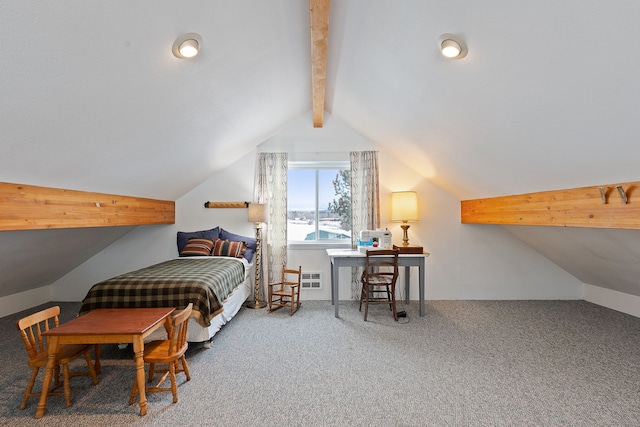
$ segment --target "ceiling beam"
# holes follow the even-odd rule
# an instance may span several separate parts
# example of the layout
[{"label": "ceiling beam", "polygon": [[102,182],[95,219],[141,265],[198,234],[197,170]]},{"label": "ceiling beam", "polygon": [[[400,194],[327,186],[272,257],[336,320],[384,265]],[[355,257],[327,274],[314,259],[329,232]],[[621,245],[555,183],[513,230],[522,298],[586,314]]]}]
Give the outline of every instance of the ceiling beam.
[{"label": "ceiling beam", "polygon": [[0,182],[0,231],[97,227],[120,226],[130,226],[175,223],[175,202],[150,199],[44,187]]},{"label": "ceiling beam", "polygon": [[576,227],[620,229],[640,229],[640,182],[629,182],[625,183],[541,192],[518,195],[461,201],[461,223]]},{"label": "ceiling beam", "polygon": [[325,101],[326,73],[326,64],[328,39],[330,0],[309,0],[310,14],[311,46],[312,97],[313,107],[313,117],[314,127],[322,127]]}]

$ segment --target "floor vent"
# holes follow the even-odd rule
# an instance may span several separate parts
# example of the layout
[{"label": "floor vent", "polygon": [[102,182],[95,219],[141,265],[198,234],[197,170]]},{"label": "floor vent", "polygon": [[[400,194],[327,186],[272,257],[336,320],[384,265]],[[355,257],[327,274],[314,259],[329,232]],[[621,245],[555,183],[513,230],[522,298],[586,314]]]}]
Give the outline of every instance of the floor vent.
[{"label": "floor vent", "polygon": [[307,273],[302,273],[301,282],[302,289],[322,289],[322,272],[311,272]]}]

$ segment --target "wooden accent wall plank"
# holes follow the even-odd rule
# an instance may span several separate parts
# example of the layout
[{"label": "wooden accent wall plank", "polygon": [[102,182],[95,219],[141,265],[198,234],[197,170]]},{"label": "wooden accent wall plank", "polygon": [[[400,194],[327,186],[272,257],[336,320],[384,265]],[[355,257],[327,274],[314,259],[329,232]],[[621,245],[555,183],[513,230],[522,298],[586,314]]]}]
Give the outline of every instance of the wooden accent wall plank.
[{"label": "wooden accent wall plank", "polygon": [[326,64],[328,39],[330,0],[309,0],[310,14],[311,46],[312,95],[314,127],[319,128],[323,127],[323,117],[325,101],[326,71]]},{"label": "wooden accent wall plank", "polygon": [[[532,193],[518,195],[461,201],[461,223],[576,227],[624,229],[640,229],[640,182],[629,182],[625,183]],[[623,190],[622,196],[617,187]]]},{"label": "wooden accent wall plank", "polygon": [[170,224],[175,224],[175,202],[168,201],[62,189],[0,182],[0,230],[22,230],[119,226]]}]

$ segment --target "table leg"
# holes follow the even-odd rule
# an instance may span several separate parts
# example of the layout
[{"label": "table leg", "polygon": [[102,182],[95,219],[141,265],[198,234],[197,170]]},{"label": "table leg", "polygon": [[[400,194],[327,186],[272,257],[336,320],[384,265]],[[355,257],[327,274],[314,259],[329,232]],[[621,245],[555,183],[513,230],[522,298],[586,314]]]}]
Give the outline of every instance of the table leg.
[{"label": "table leg", "polygon": [[136,336],[133,341],[134,359],[136,366],[136,378],[139,394],[140,415],[143,416],[147,414],[147,405],[145,389],[146,386],[145,381],[145,375],[143,355],[144,353],[144,344],[142,336]]},{"label": "table leg", "polygon": [[411,266],[405,266],[405,272],[404,276],[405,284],[405,304],[409,305],[410,299],[410,270]]},{"label": "table leg", "polygon": [[94,368],[97,376],[98,375],[99,375],[101,371],[101,363],[100,359],[101,355],[101,344],[95,344],[94,349],[94,357],[95,355]]},{"label": "table leg", "polygon": [[46,407],[46,401],[56,363],[56,358],[59,346],[58,336],[51,336],[48,340],[48,356],[45,374],[43,381],[41,394],[36,413],[36,418],[40,418],[44,416]]},{"label": "table leg", "polygon": [[332,305],[335,304],[334,293],[334,282],[336,279],[334,276],[334,264],[333,260],[330,259],[330,277],[331,295],[331,299]]},{"label": "table leg", "polygon": [[425,316],[424,315],[425,290],[425,265],[424,258],[421,258],[418,268],[419,268],[419,312],[421,317]]},{"label": "table leg", "polygon": [[339,316],[339,283],[338,276],[339,272],[338,265],[334,262],[332,266],[332,299],[334,303],[335,317],[338,318]]}]

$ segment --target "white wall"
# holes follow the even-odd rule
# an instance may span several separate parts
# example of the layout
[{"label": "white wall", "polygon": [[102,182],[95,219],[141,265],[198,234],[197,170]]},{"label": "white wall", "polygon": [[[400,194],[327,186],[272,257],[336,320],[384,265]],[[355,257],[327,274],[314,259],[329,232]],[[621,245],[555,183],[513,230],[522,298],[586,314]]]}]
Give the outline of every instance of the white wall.
[{"label": "white wall", "polygon": [[589,302],[619,311],[638,317],[640,317],[640,296],[632,295],[614,290],[588,284],[585,284],[584,299]]},{"label": "white wall", "polygon": [[9,315],[42,304],[52,301],[52,297],[51,293],[52,287],[49,285],[32,289],[0,298],[0,316]]},{"label": "white wall", "polygon": [[52,301],[80,301],[94,283],[129,271],[147,266],[177,256],[177,251],[175,247],[175,239],[177,228],[173,225],[170,226],[150,226],[138,227],[97,254],[52,284]]},{"label": "white wall", "polygon": [[176,231],[193,231],[213,228],[219,225],[232,232],[254,237],[253,223],[247,222],[246,209],[208,209],[203,207],[206,201],[251,201],[253,192],[253,179],[255,164],[255,150],[222,172],[218,173],[176,201],[176,224],[168,226],[146,226],[137,228],[60,279],[53,284],[52,296],[55,301],[80,301],[94,283],[134,269],[140,268],[178,256],[176,241]]},{"label": "white wall", "polygon": [[[326,113],[324,128],[313,128],[310,115],[291,123],[284,131],[257,147],[261,151],[290,150],[290,158],[296,160],[315,159],[340,156],[354,150],[379,149],[381,218],[381,226],[391,229],[396,243],[400,241],[402,232],[398,224],[389,222],[388,200],[392,191],[413,190],[418,192],[420,203],[420,221],[411,224],[409,231],[410,243],[422,245],[430,253],[426,265],[426,299],[582,299],[583,284],[500,227],[460,224],[460,201],[410,169],[401,161],[402,153],[389,153]],[[126,271],[177,256],[175,241],[176,230],[191,231],[221,226],[235,233],[253,236],[253,225],[246,220],[246,209],[204,209],[204,201],[252,201],[256,151],[245,156],[228,168],[216,174],[176,201],[176,224],[172,226],[139,227],[53,284],[53,300],[81,300],[93,283]],[[324,276],[323,290],[303,291],[302,299],[330,299],[330,277],[329,260],[324,250],[290,250],[288,263],[293,266],[302,265],[304,271],[321,271]],[[349,273],[341,272],[340,299],[350,299]],[[417,299],[417,272],[412,272],[411,299]]]},{"label": "white wall", "polygon": [[[379,153],[380,180],[381,226],[392,231],[394,243],[401,243],[402,231],[399,224],[390,222],[389,201],[391,191],[416,190],[419,197],[419,221],[411,224],[409,231],[410,243],[423,246],[430,255],[427,259],[425,279],[427,299],[583,299],[583,283],[498,226],[467,225],[460,223],[460,201],[411,170],[393,155],[375,146]],[[319,271],[323,273],[324,281],[323,290],[310,290],[301,296],[307,299],[330,299],[330,275],[329,260],[324,250],[289,251],[289,261],[292,266],[302,265],[304,271]],[[341,270],[339,295],[343,299],[350,297],[350,276],[347,268]],[[417,268],[412,268],[410,295],[412,300],[418,299]],[[405,280],[401,271],[401,283]]]}]

